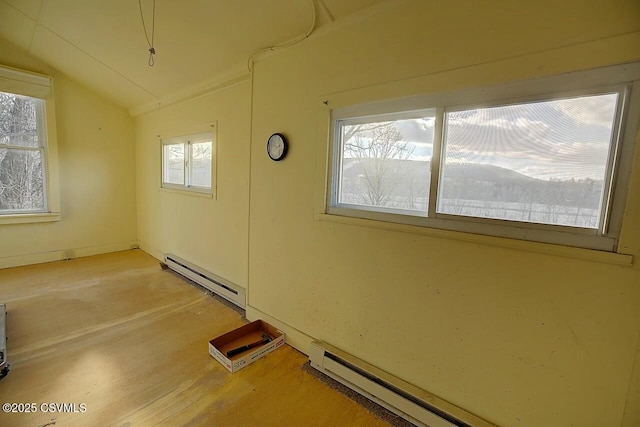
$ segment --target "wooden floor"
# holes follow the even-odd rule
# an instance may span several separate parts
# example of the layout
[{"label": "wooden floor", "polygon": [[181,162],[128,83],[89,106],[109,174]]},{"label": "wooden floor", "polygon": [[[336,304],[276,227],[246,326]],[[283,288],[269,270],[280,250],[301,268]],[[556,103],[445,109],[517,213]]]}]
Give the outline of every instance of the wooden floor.
[{"label": "wooden floor", "polygon": [[[256,426],[379,426],[388,425],[351,400],[327,386],[301,369],[308,357],[286,345],[235,374],[230,374],[208,354],[208,340],[244,323],[240,313],[172,274],[161,270],[157,261],[141,251],[136,250],[86,258],[19,268],[0,270],[0,302],[7,305],[8,358],[12,370],[0,383],[0,403],[35,403],[37,413],[0,413],[0,426],[153,426],[157,425]],[[41,404],[71,403],[76,405],[76,413],[44,413]]]}]

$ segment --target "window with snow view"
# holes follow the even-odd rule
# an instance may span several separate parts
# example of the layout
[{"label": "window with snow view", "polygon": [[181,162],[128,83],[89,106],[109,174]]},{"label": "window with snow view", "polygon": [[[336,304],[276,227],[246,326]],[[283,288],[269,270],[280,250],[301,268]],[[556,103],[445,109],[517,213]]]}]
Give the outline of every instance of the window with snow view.
[{"label": "window with snow view", "polygon": [[418,114],[406,114],[393,119],[388,117],[372,118],[368,121],[358,120],[344,120],[339,122],[340,160],[338,202],[343,205],[351,205],[357,208],[426,216],[428,208],[430,177],[430,166],[434,137],[435,109],[422,111]]},{"label": "window with snow view", "polygon": [[45,152],[46,146],[44,126],[44,100],[0,91],[0,214],[38,213],[46,211]]},{"label": "window with snow view", "polygon": [[606,182],[619,92],[575,97],[539,102],[446,112],[444,120],[444,133],[437,213],[598,229],[604,208],[603,202],[607,191]]},{"label": "window with snow view", "polygon": [[[514,92],[513,100],[495,98],[500,90],[487,90],[467,103],[460,103],[460,94],[439,96],[435,101],[425,97],[423,108],[398,111],[398,101],[394,100],[386,112],[383,103],[338,109],[332,112],[333,134],[332,157],[326,213],[415,225],[607,250],[615,250],[624,195],[615,192],[616,185],[627,178],[628,171],[620,166],[625,120],[625,113],[629,108],[633,80],[592,88],[522,96],[510,87],[505,90]],[[631,125],[627,145],[633,145],[635,128]],[[612,217],[616,217],[617,224],[612,228]],[[420,104],[413,99],[409,105]]]}]

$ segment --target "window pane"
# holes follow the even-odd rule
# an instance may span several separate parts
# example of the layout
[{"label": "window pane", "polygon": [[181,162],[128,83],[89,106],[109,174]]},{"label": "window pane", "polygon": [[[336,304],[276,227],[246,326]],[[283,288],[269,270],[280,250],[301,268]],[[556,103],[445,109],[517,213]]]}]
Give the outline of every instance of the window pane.
[{"label": "window pane", "polygon": [[338,203],[400,210],[407,214],[425,216],[427,212],[430,183],[430,164],[433,146],[435,115],[435,111],[433,115],[427,114],[421,118],[374,122],[363,124],[351,124],[343,123],[340,127],[341,135],[341,162],[338,193]]},{"label": "window pane", "polygon": [[37,99],[3,92],[0,92],[0,144],[4,145],[34,147],[38,147],[40,144],[38,139],[36,110],[40,105],[42,101]]},{"label": "window pane", "polygon": [[497,107],[450,112],[446,114],[443,162],[437,208],[437,212],[458,215],[579,227],[597,229],[600,219],[606,171],[618,93]]},{"label": "window pane", "polygon": [[38,151],[0,148],[0,211],[12,211],[16,210],[23,211],[36,210],[45,210],[44,188],[42,158],[42,153]]},{"label": "window pane", "polygon": [[184,185],[184,162],[185,158],[184,153],[184,144],[169,144],[163,146],[163,182],[174,184]]},{"label": "window pane", "polygon": [[192,156],[191,167],[191,185],[200,187],[211,188],[211,173],[212,151],[212,141],[207,142],[197,143],[191,143]]}]

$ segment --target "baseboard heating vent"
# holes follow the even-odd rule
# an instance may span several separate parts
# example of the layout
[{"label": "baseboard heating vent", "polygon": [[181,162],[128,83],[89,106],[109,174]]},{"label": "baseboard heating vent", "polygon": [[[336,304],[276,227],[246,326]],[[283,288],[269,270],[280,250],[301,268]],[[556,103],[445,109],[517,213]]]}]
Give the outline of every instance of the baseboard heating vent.
[{"label": "baseboard heating vent", "polygon": [[324,342],[316,341],[311,344],[309,356],[311,366],[416,425],[430,427],[496,427],[496,426],[454,405],[387,373]]},{"label": "baseboard heating vent", "polygon": [[192,264],[172,254],[165,254],[165,262],[168,267],[229,301],[234,304],[244,309],[246,305],[246,300],[245,291],[241,288],[232,284],[216,275]]}]

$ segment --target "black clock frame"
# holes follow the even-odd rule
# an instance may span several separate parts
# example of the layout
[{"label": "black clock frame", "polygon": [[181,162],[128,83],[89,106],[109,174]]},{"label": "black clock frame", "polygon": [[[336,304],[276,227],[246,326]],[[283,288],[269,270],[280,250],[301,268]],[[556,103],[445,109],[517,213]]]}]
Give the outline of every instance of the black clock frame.
[{"label": "black clock frame", "polygon": [[[283,134],[279,133],[274,133],[268,138],[266,146],[267,152],[268,155],[271,160],[275,161],[279,161],[283,160],[286,156],[288,151],[288,142],[286,138]],[[279,136],[283,142],[283,146],[284,146],[282,154],[277,158],[272,157],[270,152],[269,149],[269,145],[272,140],[274,136]]]}]

